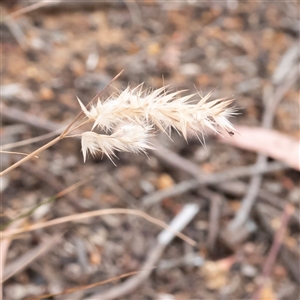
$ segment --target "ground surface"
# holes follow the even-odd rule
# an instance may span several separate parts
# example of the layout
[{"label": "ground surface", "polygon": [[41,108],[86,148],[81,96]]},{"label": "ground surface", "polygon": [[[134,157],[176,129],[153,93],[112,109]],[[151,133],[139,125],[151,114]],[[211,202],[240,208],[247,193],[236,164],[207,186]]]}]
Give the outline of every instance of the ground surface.
[{"label": "ground surface", "polygon": [[[166,148],[186,159],[202,174],[210,175],[222,172],[230,174],[235,168],[255,164],[258,154],[219,142],[215,136],[207,135],[205,148],[197,139],[188,144],[174,133],[173,142],[165,136],[158,136],[157,143],[165,148],[144,155],[118,154],[117,168],[106,158],[89,159],[83,163],[79,140],[73,139],[64,140],[5,176],[2,182],[2,226],[16,220],[4,229],[25,228],[24,232],[7,245],[8,240],[2,242],[1,249],[5,262],[2,268],[6,280],[3,287],[4,299],[10,300],[63,292],[76,286],[80,290],[46,299],[84,299],[94,294],[96,299],[107,299],[99,296],[100,292],[114,289],[128,278],[88,289],[82,289],[86,285],[98,282],[140,269],[155,247],[161,228],[137,216],[116,215],[88,218],[27,232],[26,226],[58,218],[101,209],[118,208],[138,209],[168,224],[187,202],[200,205],[200,211],[182,232],[196,242],[195,248],[178,238],[171,242],[156,262],[149,278],[141,280],[141,284],[122,299],[277,299],[297,300],[299,296],[299,171],[289,168],[263,174],[261,184],[256,183],[252,190],[256,203],[248,217],[247,225],[238,229],[239,237],[226,229],[241,207],[241,202],[247,192],[251,178],[250,171],[243,177],[211,184],[188,190],[171,197],[166,197],[146,208],[141,199],[165,188],[176,188],[178,184],[192,178],[191,172],[185,170],[177,158],[168,162],[169,154],[164,152]],[[287,86],[287,78],[299,61],[297,46],[299,35],[299,18],[295,3],[238,2],[192,3],[138,2],[121,1],[113,4],[95,3],[59,3],[53,6],[46,6],[6,21],[2,27],[2,86],[3,110],[2,145],[24,140],[51,132],[74,118],[79,111],[76,95],[86,103],[108,84],[111,79],[124,68],[123,73],[106,93],[144,82],[146,88],[156,88],[170,84],[173,90],[184,89],[205,94],[215,89],[213,98],[236,97],[235,105],[241,113],[232,121],[236,125],[261,127],[265,114],[265,101]],[[296,82],[286,89],[275,111],[271,128],[299,140],[299,87]],[[276,239],[282,248],[274,263],[269,260],[275,252],[271,248],[274,237],[282,228],[286,229],[285,237]],[[17,2],[2,7],[2,18],[26,5]],[[10,150],[29,153],[49,140],[20,147]],[[2,170],[22,157],[2,154]],[[58,198],[52,196],[79,182],[80,186]],[[290,218],[286,227],[281,221]],[[29,211],[45,201],[37,210]]]}]

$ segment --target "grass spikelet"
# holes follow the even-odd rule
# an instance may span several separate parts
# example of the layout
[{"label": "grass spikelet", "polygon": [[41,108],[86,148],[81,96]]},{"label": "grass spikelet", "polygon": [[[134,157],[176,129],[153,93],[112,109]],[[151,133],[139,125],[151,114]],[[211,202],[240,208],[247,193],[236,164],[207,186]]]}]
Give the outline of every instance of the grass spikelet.
[{"label": "grass spikelet", "polygon": [[[182,96],[184,91],[169,92],[166,86],[152,91],[145,91],[141,85],[133,89],[128,87],[117,95],[112,96],[103,102],[99,99],[87,109],[78,98],[82,110],[89,122],[93,123],[91,132],[82,133],[82,150],[85,162],[88,151],[94,156],[98,151],[106,154],[111,160],[114,155],[114,151],[120,151],[139,152],[150,148],[146,141],[149,135],[149,131],[154,125],[169,136],[173,128],[187,140],[187,132],[192,132],[196,137],[203,136],[206,127],[218,132],[218,128],[224,129],[229,132],[236,131],[228,118],[235,114],[234,108],[229,108],[233,101],[230,99],[220,99],[208,101],[212,93],[210,93],[195,103],[192,99],[196,94]],[[92,130],[99,129],[103,130],[108,134],[113,131],[119,126],[130,123],[131,125],[122,126],[121,129],[114,133],[109,135],[97,134]]]},{"label": "grass spikelet", "polygon": [[111,135],[105,135],[90,131],[83,133],[81,141],[82,147],[82,151],[85,162],[89,151],[93,157],[98,153],[103,153],[108,156],[113,163],[113,158],[115,155],[114,151],[132,152],[134,153],[143,152],[147,149],[152,149],[148,142],[148,139],[150,135],[151,126],[144,126],[144,127],[137,125],[132,124],[123,126],[116,132]]}]

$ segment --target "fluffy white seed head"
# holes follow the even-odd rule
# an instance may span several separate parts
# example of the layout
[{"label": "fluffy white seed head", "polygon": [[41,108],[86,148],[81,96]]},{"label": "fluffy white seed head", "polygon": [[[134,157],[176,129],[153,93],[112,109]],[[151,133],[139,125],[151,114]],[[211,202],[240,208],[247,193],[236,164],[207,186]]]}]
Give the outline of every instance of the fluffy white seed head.
[{"label": "fluffy white seed head", "polygon": [[146,149],[152,149],[148,141],[150,134],[151,126],[143,126],[145,127],[133,124],[123,126],[117,131],[111,135],[105,135],[90,131],[83,133],[81,141],[82,147],[82,151],[85,162],[89,151],[93,157],[98,153],[103,153],[109,157],[112,162],[113,155],[115,157],[115,151],[132,152],[136,153],[139,152],[145,152]]},{"label": "fluffy white seed head", "polygon": [[235,131],[233,126],[227,118],[235,114],[235,109],[228,107],[232,104],[233,100],[220,99],[208,101],[211,95],[211,92],[196,103],[190,99],[195,95],[181,96],[184,91],[168,92],[166,86],[152,91],[143,91],[141,85],[134,89],[127,88],[116,96],[113,96],[103,102],[99,99],[96,103],[92,105],[87,109],[78,98],[78,100],[83,112],[90,122],[93,122],[92,129],[99,128],[107,132],[111,131],[121,124],[131,123],[130,128],[125,126],[120,130],[111,135],[100,135],[94,132],[87,132],[82,135],[82,149],[85,161],[88,150],[93,156],[98,152],[104,153],[111,158],[114,154],[114,150],[137,152],[149,148],[149,146],[146,142],[149,133],[149,129],[154,125],[167,134],[170,135],[172,127],[187,140],[187,133],[188,131],[199,137],[203,135],[205,128],[209,128],[217,132],[219,127],[228,131]]}]

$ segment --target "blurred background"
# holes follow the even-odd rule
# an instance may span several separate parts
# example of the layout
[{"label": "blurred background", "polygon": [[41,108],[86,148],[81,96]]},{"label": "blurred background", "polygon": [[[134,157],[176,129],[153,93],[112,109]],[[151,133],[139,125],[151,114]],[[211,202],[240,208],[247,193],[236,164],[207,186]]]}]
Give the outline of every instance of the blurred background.
[{"label": "blurred background", "polygon": [[[1,2],[1,99],[2,122],[1,139],[2,150],[30,153],[51,139],[18,146],[14,143],[50,133],[62,128],[80,112],[76,95],[86,104],[122,70],[121,76],[111,84],[103,96],[124,88],[144,83],[144,88],[158,88],[168,84],[173,90],[187,89],[191,93],[206,94],[214,90],[212,99],[227,97],[236,99],[234,104],[239,113],[232,121],[240,133],[222,138],[208,133],[203,144],[193,138],[188,144],[174,132],[171,140],[162,134],[153,141],[158,148],[147,156],[119,153],[116,167],[105,157],[90,158],[84,165],[79,140],[66,139],[40,154],[38,159],[33,159],[1,178],[2,206],[1,222],[3,232],[20,228],[24,231],[12,239],[1,239],[1,264],[4,299],[40,299],[44,294],[46,299],[156,299],[162,300],[209,299],[298,299],[300,278],[299,263],[299,207],[300,203],[299,172],[299,5],[294,1],[269,2],[263,1],[120,1],[14,1]],[[197,204],[199,212],[189,219],[182,232],[195,241],[194,247],[178,237],[161,249],[158,236],[163,229],[137,216],[111,215],[78,219],[77,214],[103,209],[124,208],[142,211],[168,224],[189,203]],[[75,216],[74,221],[32,231],[25,230],[31,224],[38,224],[66,216]],[[22,156],[1,153],[2,170],[19,160]],[[117,278],[110,283],[99,285],[102,281],[142,269],[146,265],[150,271],[144,276],[137,272],[123,279]]]}]

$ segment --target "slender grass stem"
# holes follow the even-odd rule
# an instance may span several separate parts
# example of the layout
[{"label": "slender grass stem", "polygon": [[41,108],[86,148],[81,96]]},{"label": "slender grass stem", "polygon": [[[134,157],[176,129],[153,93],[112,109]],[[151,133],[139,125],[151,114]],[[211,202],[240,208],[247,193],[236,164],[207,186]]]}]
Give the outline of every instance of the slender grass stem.
[{"label": "slender grass stem", "polygon": [[0,177],[1,177],[6,174],[13,170],[25,162],[32,158],[36,156],[41,152],[47,149],[58,142],[59,141],[65,137],[62,135],[59,136],[48,143],[36,150],[31,153],[17,162],[6,169],[0,173]]},{"label": "slender grass stem", "polygon": [[[80,119],[80,117],[84,116],[84,113],[81,111],[74,119],[64,130],[59,136],[31,153],[25,157],[9,167],[0,173],[0,177],[1,177],[6,174],[15,169],[22,164],[30,159],[34,157],[41,152],[47,149],[61,140],[67,137],[68,134],[81,126],[87,122],[82,122],[82,123],[74,128],[71,127]],[[123,71],[123,70],[115,76],[108,84],[105,88],[98,93],[88,104],[87,107],[106,90],[110,84],[120,76]]]}]

